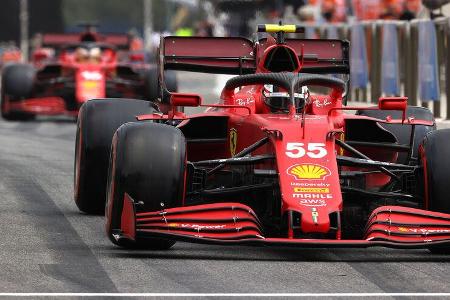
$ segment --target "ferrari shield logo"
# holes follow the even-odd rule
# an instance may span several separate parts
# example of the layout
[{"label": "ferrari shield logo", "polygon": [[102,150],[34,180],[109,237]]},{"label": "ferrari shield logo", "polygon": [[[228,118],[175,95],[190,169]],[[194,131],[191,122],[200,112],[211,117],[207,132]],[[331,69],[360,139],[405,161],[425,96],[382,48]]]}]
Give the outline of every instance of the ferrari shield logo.
[{"label": "ferrari shield logo", "polygon": [[229,133],[230,151],[231,156],[235,156],[236,152],[237,142],[237,131],[235,128],[231,128]]}]

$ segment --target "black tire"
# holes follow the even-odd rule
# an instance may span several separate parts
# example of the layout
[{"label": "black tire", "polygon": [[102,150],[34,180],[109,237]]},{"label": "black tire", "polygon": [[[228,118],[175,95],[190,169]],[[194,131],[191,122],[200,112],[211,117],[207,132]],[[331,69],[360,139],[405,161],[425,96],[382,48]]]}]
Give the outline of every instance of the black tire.
[{"label": "black tire", "polygon": [[[423,180],[422,189],[424,193],[425,202],[424,206],[429,210],[444,213],[450,214],[450,200],[448,196],[448,188],[450,184],[449,174],[450,170],[450,129],[445,129],[441,130],[437,130],[426,135],[421,145],[421,155],[420,160],[423,167]],[[450,254],[450,246],[445,247],[438,247],[430,248],[431,252],[439,254]]]},{"label": "black tire", "polygon": [[136,121],[136,115],[147,114],[157,111],[148,101],[131,99],[96,99],[85,102],[82,106],[79,112],[77,124],[74,170],[74,199],[79,209],[84,212],[90,214],[103,214],[106,200],[106,190],[107,174],[112,137],[117,129],[125,122]]},{"label": "black tire", "polygon": [[[157,67],[153,67],[145,71],[144,78],[144,82],[145,96],[147,100],[152,101],[156,101],[156,99],[161,98],[161,92],[159,82],[159,71]],[[167,89],[171,92],[177,92],[178,88],[176,73],[173,71],[165,71],[164,76]]]},{"label": "black tire", "polygon": [[[412,126],[407,125],[395,124],[386,124],[380,123],[381,126],[392,133],[400,144],[404,144],[408,145],[410,140]],[[400,111],[365,110],[359,110],[355,114],[381,119],[383,120],[390,116],[395,119],[402,119],[402,112]],[[431,126],[417,125],[415,127],[415,133],[413,152],[413,157],[418,157],[418,149],[422,141],[427,134],[428,133],[436,129],[435,125]],[[413,117],[416,119],[431,121],[435,124],[435,120],[431,111],[427,108],[412,106],[408,106],[406,116],[409,117]],[[406,153],[400,153],[396,162],[403,163],[406,161],[407,155]]]},{"label": "black tire", "polygon": [[26,64],[12,64],[6,66],[3,70],[2,74],[1,97],[1,111],[2,117],[6,120],[29,120],[34,118],[34,115],[20,112],[16,112],[6,111],[7,102],[12,102],[31,97],[33,91],[35,74],[36,72],[33,66]]},{"label": "black tire", "polygon": [[177,80],[176,73],[175,71],[168,70],[166,71],[165,72],[165,82],[167,89],[171,92],[177,92],[178,90],[178,84]]},{"label": "black tire", "polygon": [[17,98],[25,98],[30,97],[33,90],[35,74],[35,70],[33,66],[26,64],[13,64],[5,67],[2,73],[2,77],[3,83],[2,87],[7,95]]},{"label": "black tire", "polygon": [[121,218],[125,192],[137,203],[141,203],[137,207],[138,211],[156,211],[166,208],[181,206],[184,193],[184,177],[186,161],[186,144],[184,136],[179,129],[168,125],[146,122],[136,122],[122,125],[116,132],[113,139],[108,177],[107,205],[106,210],[107,215],[106,226],[107,234],[112,242],[120,246],[130,248],[135,247],[161,250],[170,248],[175,242],[170,240],[155,238],[138,239],[134,242],[125,238],[116,239],[112,234],[121,228]]}]

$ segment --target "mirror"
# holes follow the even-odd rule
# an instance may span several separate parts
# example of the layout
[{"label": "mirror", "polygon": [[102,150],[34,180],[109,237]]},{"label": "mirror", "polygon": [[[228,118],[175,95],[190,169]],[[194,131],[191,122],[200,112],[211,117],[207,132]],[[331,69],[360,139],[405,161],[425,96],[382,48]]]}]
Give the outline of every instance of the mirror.
[{"label": "mirror", "polygon": [[402,124],[403,124],[406,118],[407,103],[408,99],[407,97],[380,97],[379,99],[378,106],[380,110],[398,110],[403,112],[402,115]]},{"label": "mirror", "polygon": [[408,98],[406,97],[380,97],[379,99],[378,106],[380,110],[395,110],[406,111]]},{"label": "mirror", "polygon": [[138,53],[131,53],[129,56],[130,61],[135,62],[144,62],[145,58],[145,57],[144,53],[140,52],[136,52]]},{"label": "mirror", "polygon": [[197,94],[179,93],[171,93],[170,96],[170,101],[171,105],[176,106],[192,107],[196,107],[200,106],[202,102],[202,98],[201,96]]},{"label": "mirror", "polygon": [[36,50],[33,54],[33,61],[36,62],[40,62],[44,60],[49,59],[51,56],[49,52],[43,49],[38,49],[40,50]]}]

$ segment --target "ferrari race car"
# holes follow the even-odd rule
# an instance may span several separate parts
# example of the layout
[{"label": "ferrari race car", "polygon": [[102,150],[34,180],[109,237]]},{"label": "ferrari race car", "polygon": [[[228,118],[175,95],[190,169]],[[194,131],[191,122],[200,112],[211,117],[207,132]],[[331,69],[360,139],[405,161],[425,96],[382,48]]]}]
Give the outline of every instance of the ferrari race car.
[{"label": "ferrari race car", "polygon": [[[44,34],[41,41],[42,46],[33,51],[31,63],[26,64],[20,63],[9,64],[2,70],[1,101],[2,118],[9,120],[20,120],[32,118],[36,115],[58,115],[63,114],[77,116],[80,106],[89,99],[94,98],[117,97],[128,97],[146,99],[153,99],[158,97],[158,72],[156,66],[145,63],[145,57],[143,51],[133,51],[132,40],[127,34],[98,34],[89,23],[85,32],[78,34]],[[176,91],[176,79],[174,73],[168,74],[170,78],[169,89]]]},{"label": "ferrari race car", "polygon": [[[397,248],[428,248],[435,252],[448,252],[450,248],[450,202],[446,190],[449,184],[448,173],[450,169],[450,130],[436,130],[434,118],[427,108],[408,106],[405,97],[387,97],[379,99],[378,107],[345,107],[349,68],[349,42],[338,40],[286,39],[284,33],[302,31],[298,26],[266,25],[258,27],[260,31],[276,34],[252,41],[241,38],[164,37],[160,46],[160,77],[165,69],[234,74],[242,74],[227,81],[217,104],[204,104],[200,95],[168,92],[161,77],[163,96],[159,102],[114,99],[90,100],[82,106],[78,122],[74,176],[75,200],[80,210],[89,213],[103,213],[106,201],[106,233],[113,243],[125,247],[142,247],[165,249],[180,241],[229,245],[236,244],[311,247],[359,247],[382,246]],[[208,108],[202,113],[187,116],[178,109],[187,106]]]}]

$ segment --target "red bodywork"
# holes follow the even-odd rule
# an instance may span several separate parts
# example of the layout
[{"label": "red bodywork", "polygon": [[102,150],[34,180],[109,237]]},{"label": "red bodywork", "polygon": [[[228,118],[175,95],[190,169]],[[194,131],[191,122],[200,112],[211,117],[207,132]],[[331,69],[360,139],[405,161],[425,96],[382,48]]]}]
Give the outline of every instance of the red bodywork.
[{"label": "red bodywork", "polygon": [[[249,167],[252,174],[264,172],[272,176],[275,188],[269,203],[278,201],[276,212],[268,220],[282,224],[276,234],[264,227],[266,216],[257,213],[266,201],[255,196],[234,196],[198,205],[191,205],[186,197],[182,206],[154,211],[146,211],[139,208],[128,194],[124,194],[120,228],[115,228],[115,238],[135,240],[156,237],[204,243],[274,245],[317,247],[357,247],[384,246],[402,248],[418,248],[444,244],[450,242],[450,215],[427,211],[419,207],[380,205],[369,213],[364,223],[359,223],[361,235],[355,237],[345,234],[343,217],[346,205],[341,186],[345,179],[340,175],[358,170],[368,171],[364,178],[364,191],[378,191],[392,180],[383,172],[374,171],[373,162],[382,162],[386,168],[394,166],[401,151],[354,143],[356,148],[370,158],[362,168],[344,164],[347,159],[358,159],[337,144],[339,140],[349,142],[356,130],[366,130],[366,134],[385,134],[388,141],[391,137],[379,124],[394,124],[435,126],[433,122],[404,117],[380,119],[344,113],[357,108],[343,107],[343,91],[333,86],[328,94],[312,94],[302,114],[297,113],[292,105],[288,112],[278,113],[270,111],[263,101],[262,84],[248,84],[238,89],[228,83],[216,105],[202,104],[200,96],[189,94],[172,94],[170,104],[173,109],[164,115],[138,115],[138,120],[179,121],[178,127],[185,135],[193,129],[201,130],[201,120],[208,119],[211,129],[219,127],[213,125],[224,121],[226,125],[223,132],[210,132],[210,143],[205,135],[201,143],[187,135],[187,160],[197,166],[207,160],[235,158],[249,146],[268,137],[268,142],[251,152],[251,157],[261,160]],[[161,66],[179,69],[229,73],[270,73],[271,65],[267,61],[275,48],[284,48],[296,54],[297,64],[290,72],[315,72],[330,73],[342,71],[348,64],[347,44],[341,41],[288,40],[286,44],[278,45],[269,38],[254,44],[247,40],[231,38],[210,39],[167,37],[161,43]],[[380,101],[379,107],[367,107],[368,110],[379,109],[406,110],[406,98],[387,98]],[[210,107],[203,113],[189,116],[175,110],[176,106],[200,106]],[[274,156],[272,160],[262,156]],[[261,181],[252,184],[265,184]]]},{"label": "red bodywork", "polygon": [[4,49],[0,49],[0,67],[4,66],[9,63],[13,63],[20,62],[22,58],[22,55],[21,50],[15,47],[7,47]]},{"label": "red bodywork", "polygon": [[[99,34],[88,30],[82,33],[70,34],[43,34],[42,39],[42,45],[31,53],[31,62],[36,70],[32,95],[28,98],[17,99],[11,100],[10,95],[4,95],[2,110],[6,113],[13,112],[26,113],[32,115],[67,115],[76,116],[81,105],[89,99],[111,97],[145,98],[143,90],[145,85],[142,76],[142,70],[151,67],[144,63],[144,55],[141,49],[133,49],[134,41],[124,34]],[[87,51],[93,48],[99,48],[101,53],[95,59],[85,58],[80,58],[78,51],[87,47]]]}]

